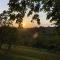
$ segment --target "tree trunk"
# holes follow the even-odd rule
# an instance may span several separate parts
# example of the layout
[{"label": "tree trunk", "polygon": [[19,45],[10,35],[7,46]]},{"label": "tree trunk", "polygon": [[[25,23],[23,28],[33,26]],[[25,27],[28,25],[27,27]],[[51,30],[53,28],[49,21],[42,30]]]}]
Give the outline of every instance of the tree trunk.
[{"label": "tree trunk", "polygon": [[11,44],[9,44],[8,49],[9,51],[11,48]]},{"label": "tree trunk", "polygon": [[0,48],[1,50],[2,43],[0,43]]}]

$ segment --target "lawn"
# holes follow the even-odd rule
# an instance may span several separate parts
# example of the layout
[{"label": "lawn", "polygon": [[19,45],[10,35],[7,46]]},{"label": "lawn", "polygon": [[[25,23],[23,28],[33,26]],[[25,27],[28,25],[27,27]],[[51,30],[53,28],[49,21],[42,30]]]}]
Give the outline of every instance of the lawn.
[{"label": "lawn", "polygon": [[60,60],[60,55],[52,53],[47,52],[43,50],[35,48],[23,46],[19,46],[19,47],[12,48],[11,50],[7,52],[8,51],[2,50],[4,51],[0,50],[0,60]]}]

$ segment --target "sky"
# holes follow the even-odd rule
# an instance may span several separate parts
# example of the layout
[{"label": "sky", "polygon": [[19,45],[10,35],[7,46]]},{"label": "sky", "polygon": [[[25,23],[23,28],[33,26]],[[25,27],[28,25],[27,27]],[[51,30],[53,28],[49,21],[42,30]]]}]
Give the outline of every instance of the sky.
[{"label": "sky", "polygon": [[[51,25],[53,24],[48,21],[50,20],[46,20],[46,13],[42,12],[39,13],[40,17],[40,22],[42,23],[38,26],[38,25],[35,20],[32,24],[31,21],[32,16],[29,17],[25,16],[23,22],[23,27],[26,28],[36,27],[42,26],[46,27],[50,26],[53,27]],[[8,10],[8,5],[7,4],[9,0],[0,0],[0,13],[4,10]],[[14,26],[16,26],[18,25],[14,23]]]},{"label": "sky", "polygon": [[8,4],[7,6],[8,0],[0,0],[0,14],[3,10],[7,10],[8,8]]}]

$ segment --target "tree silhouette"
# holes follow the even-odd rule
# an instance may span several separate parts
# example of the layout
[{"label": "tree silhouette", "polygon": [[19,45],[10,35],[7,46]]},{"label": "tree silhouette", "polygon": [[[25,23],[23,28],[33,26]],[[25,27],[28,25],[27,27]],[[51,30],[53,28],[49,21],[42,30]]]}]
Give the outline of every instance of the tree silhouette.
[{"label": "tree silhouette", "polygon": [[[8,20],[8,21],[13,21],[16,20],[16,23],[18,23],[20,28],[21,27],[21,23],[23,21],[24,16],[25,16],[26,12],[30,8],[30,10],[27,15],[28,17],[33,14],[33,11],[35,13],[31,21],[31,23],[33,20],[36,20],[38,24],[40,24],[39,14],[37,12],[39,12],[39,9],[40,9],[40,3],[38,2],[37,3],[36,2],[34,2],[34,0],[9,0],[8,6],[9,6],[9,8],[8,11],[3,11],[3,13],[2,13],[3,15],[1,15],[1,17],[4,17],[5,23],[6,23],[6,20]],[[34,3],[36,3],[36,5]],[[5,16],[5,17],[4,16]],[[3,19],[2,20],[3,20]]]},{"label": "tree silhouette", "polygon": [[[28,10],[29,7],[30,11],[28,12],[27,16],[29,16],[32,15],[34,13],[34,15],[32,19],[31,22],[34,20],[36,20],[38,24],[40,24],[39,20],[40,21],[39,14],[38,14],[40,11],[44,11],[47,12],[47,19],[50,19],[50,22],[52,22],[52,21],[56,21],[56,23],[55,24],[60,27],[60,0],[9,0],[8,6],[9,5],[9,8],[7,12],[4,13],[7,13],[10,18],[9,18],[9,20],[16,20],[16,21],[19,25],[20,26],[21,23],[22,22],[27,10]],[[5,17],[5,20],[7,20],[7,18]],[[7,12],[8,12],[8,13]],[[38,16],[37,16],[38,15]]]},{"label": "tree silhouette", "polygon": [[55,23],[54,24],[58,27],[56,29],[59,35],[60,31],[60,0],[41,0],[42,2],[42,6],[41,10],[45,10],[43,11],[47,12],[47,19],[50,19],[50,22],[55,21]]}]

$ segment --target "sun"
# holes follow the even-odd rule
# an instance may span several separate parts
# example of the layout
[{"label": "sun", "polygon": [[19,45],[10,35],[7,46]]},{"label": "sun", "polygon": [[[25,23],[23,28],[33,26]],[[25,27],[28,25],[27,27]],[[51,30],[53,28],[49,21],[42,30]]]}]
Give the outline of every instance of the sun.
[{"label": "sun", "polygon": [[25,23],[22,24],[23,26],[24,29],[26,25]]}]

